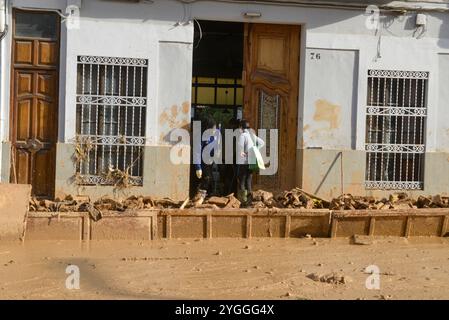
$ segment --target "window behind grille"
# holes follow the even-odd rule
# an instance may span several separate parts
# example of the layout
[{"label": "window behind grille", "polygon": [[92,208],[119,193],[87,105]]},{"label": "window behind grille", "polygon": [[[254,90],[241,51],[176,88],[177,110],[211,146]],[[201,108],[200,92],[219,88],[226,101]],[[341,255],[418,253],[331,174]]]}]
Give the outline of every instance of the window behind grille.
[{"label": "window behind grille", "polygon": [[425,133],[427,110],[427,101],[426,97],[429,73],[425,72],[391,71],[383,70],[368,70],[368,77],[367,115],[366,122],[366,144],[367,158],[366,189],[394,189],[398,190],[415,189],[423,189],[425,146]]},{"label": "window behind grille", "polygon": [[148,60],[141,59],[86,56],[79,56],[77,68],[77,121],[76,125],[78,154],[77,161],[77,173],[81,184],[92,185],[100,184],[111,185],[115,183],[108,174],[118,170],[129,175],[130,182],[135,185],[141,185],[143,175],[142,171],[145,140],[145,123],[147,100],[147,76]]}]

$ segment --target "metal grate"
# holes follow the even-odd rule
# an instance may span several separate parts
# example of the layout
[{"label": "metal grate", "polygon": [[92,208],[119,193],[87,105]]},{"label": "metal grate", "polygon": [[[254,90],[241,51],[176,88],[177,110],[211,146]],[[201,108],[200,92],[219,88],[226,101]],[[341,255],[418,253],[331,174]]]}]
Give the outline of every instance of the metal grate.
[{"label": "metal grate", "polygon": [[367,161],[366,184],[366,189],[407,190],[422,190],[424,185],[425,131],[427,112],[427,101],[426,97],[429,73],[427,72],[393,71],[383,70],[368,70],[368,95],[367,99],[366,138]]},{"label": "metal grate", "polygon": [[[261,89],[259,92],[259,122],[258,129],[266,129],[265,142],[265,148],[266,156],[271,157],[271,130],[273,129],[278,130],[278,136],[277,147],[275,146],[278,154],[272,156],[278,156],[280,143],[279,142],[282,137],[280,131],[280,116],[282,101],[280,94],[271,94]],[[265,186],[269,189],[276,189],[279,182],[279,170],[275,174],[269,175],[260,175],[258,178],[258,183]]]},{"label": "metal grate", "polygon": [[270,136],[270,129],[279,129],[279,117],[280,99],[280,95],[270,95],[261,89],[260,94],[260,108],[259,112],[260,116],[259,128],[267,130],[265,139],[266,151],[267,156],[270,156],[270,145],[271,141]]},{"label": "metal grate", "polygon": [[143,157],[145,141],[145,123],[147,100],[147,84],[148,60],[144,59],[122,58],[89,56],[78,56],[78,70],[76,106],[77,106],[77,142],[86,155],[77,163],[78,183],[85,185],[110,185],[115,184],[107,174],[113,170],[118,170],[129,174],[129,182],[134,185],[142,185],[143,179]]}]

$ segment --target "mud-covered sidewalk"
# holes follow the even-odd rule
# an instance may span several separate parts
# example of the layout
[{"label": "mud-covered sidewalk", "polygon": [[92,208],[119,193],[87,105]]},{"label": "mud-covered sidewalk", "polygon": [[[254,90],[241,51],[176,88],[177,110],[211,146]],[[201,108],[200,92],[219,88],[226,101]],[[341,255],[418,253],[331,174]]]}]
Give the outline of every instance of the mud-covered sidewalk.
[{"label": "mud-covered sidewalk", "polygon": [[[214,239],[210,240],[194,239],[187,241],[176,240],[145,242],[54,242],[0,243],[0,298],[6,299],[214,299],[449,299],[449,238],[378,238],[372,243],[365,245],[351,245],[347,239],[336,240],[305,238],[301,239]],[[375,264],[380,270],[380,290],[367,290],[365,281],[370,275],[365,273],[365,268]],[[66,289],[67,265],[77,265],[80,271],[80,290]]]}]

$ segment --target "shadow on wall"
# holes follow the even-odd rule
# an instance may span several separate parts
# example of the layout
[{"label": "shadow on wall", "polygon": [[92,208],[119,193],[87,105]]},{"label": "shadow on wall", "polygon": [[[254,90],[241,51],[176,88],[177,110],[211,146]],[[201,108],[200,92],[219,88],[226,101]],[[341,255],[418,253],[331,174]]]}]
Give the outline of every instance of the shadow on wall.
[{"label": "shadow on wall", "polygon": [[[436,13],[435,16],[437,19],[441,20],[441,22],[438,36],[439,36],[438,44],[440,48],[445,49],[449,49],[449,17],[448,13]],[[449,9],[449,5],[446,5],[447,9]]]}]

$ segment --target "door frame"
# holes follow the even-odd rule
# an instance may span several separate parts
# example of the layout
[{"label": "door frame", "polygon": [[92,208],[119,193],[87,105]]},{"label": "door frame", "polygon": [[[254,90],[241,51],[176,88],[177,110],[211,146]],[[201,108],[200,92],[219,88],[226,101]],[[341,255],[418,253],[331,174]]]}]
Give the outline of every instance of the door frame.
[{"label": "door frame", "polygon": [[[303,81],[302,66],[304,54],[303,45],[304,33],[303,35],[304,26],[301,24],[292,24],[270,23],[261,22],[253,23],[245,22],[244,41],[244,68],[243,72],[244,96],[244,117],[250,116],[254,123],[250,123],[254,129],[258,129],[260,120],[259,115],[259,111],[251,110],[256,108],[252,100],[257,99],[256,92],[258,88],[266,88],[266,92],[270,94],[277,94],[281,100],[281,108],[284,101],[289,104],[295,101],[294,107],[296,108],[295,114],[294,125],[283,128],[287,131],[294,130],[296,134],[294,146],[295,162],[292,166],[295,170],[293,177],[294,185],[284,185],[289,181],[284,181],[280,175],[282,174],[281,165],[282,146],[279,143],[278,154],[278,172],[279,176],[278,187],[282,189],[293,187],[301,185],[302,168],[300,167],[301,157],[298,153],[298,142],[301,138],[300,131],[300,124],[304,106],[300,104],[300,96],[304,93],[302,85]],[[298,37],[295,49],[298,54],[297,61],[292,61],[292,54],[289,52],[289,64],[295,67],[297,74],[297,78],[290,90],[290,95],[292,92],[297,95],[294,97],[289,97],[283,89],[275,88],[276,84],[272,85],[270,81],[270,75],[262,72],[256,72],[257,79],[254,85],[248,88],[248,82],[250,82],[251,72],[252,66],[248,66],[248,63],[254,63],[253,56],[251,38],[251,26],[255,25],[275,26],[296,27],[298,28]],[[282,113],[280,109],[278,118],[279,134],[279,142],[282,138],[281,133]],[[255,177],[254,186],[263,188],[263,186],[258,184],[258,177]],[[288,124],[288,118],[284,119]],[[282,81],[278,83],[282,86]]]},{"label": "door frame", "polygon": [[[52,71],[56,74],[55,79],[56,83],[54,99],[54,102],[56,106],[54,112],[55,130],[54,134],[55,138],[54,147],[54,169],[52,175],[52,181],[51,196],[53,197],[55,193],[56,183],[56,147],[59,136],[59,128],[60,82],[61,52],[61,16],[55,12],[54,13],[57,18],[56,43],[57,57],[55,66],[23,66],[15,64],[15,60],[16,48],[15,43],[17,39],[25,39],[34,41],[44,40],[48,41],[50,39],[44,38],[38,38],[26,37],[16,38],[16,12],[28,12],[37,14],[42,13],[50,14],[49,10],[29,9],[24,10],[19,8],[12,8],[11,13],[11,40],[9,44],[11,49],[10,78],[10,95],[9,102],[10,106],[9,115],[9,131],[11,146],[10,159],[10,175],[9,179],[10,183],[17,183],[17,176],[15,151],[16,153],[15,145],[17,138],[16,131],[17,133],[16,109],[15,104],[17,99],[15,99],[15,93],[17,86],[15,75],[16,71],[22,71],[27,70],[35,72],[36,71]],[[33,48],[33,60],[35,57],[38,48]]]}]

